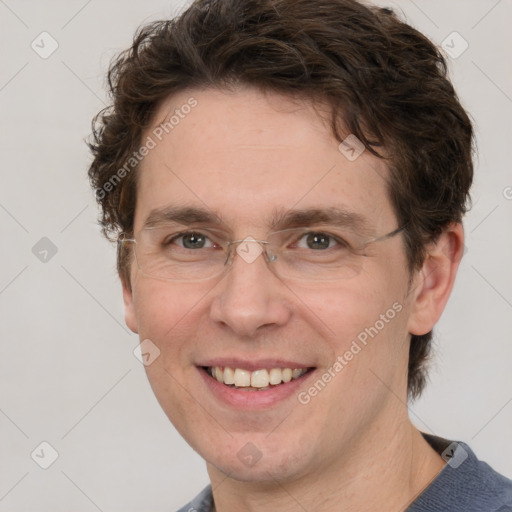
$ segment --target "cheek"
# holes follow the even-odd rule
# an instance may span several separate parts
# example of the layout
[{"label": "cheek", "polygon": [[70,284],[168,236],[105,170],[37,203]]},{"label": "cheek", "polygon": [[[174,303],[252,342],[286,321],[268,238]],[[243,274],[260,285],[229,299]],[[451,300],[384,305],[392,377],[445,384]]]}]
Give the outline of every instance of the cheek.
[{"label": "cheek", "polygon": [[151,279],[139,278],[133,287],[134,297],[134,303],[141,340],[149,338],[165,353],[171,352],[175,354],[181,350],[185,333],[190,337],[198,327],[198,319],[204,312],[204,305],[207,292],[197,287],[180,283],[168,283]]},{"label": "cheek", "polygon": [[[325,321],[329,328],[330,334],[327,338],[331,354],[328,368],[324,368],[320,378],[332,379],[333,384],[325,395],[324,402],[330,404],[337,412],[336,417],[358,413],[361,418],[368,414],[367,408],[379,410],[378,404],[390,395],[388,389],[382,382],[386,382],[391,387],[394,380],[403,381],[403,375],[407,370],[408,349],[407,340],[407,306],[403,302],[404,289],[384,290],[380,286],[373,289],[368,282],[368,286],[352,287],[345,289],[343,293],[324,293],[316,298],[319,314]],[[366,402],[361,400],[362,395],[366,397]]]},{"label": "cheek", "polygon": [[388,381],[405,371],[408,354],[407,343],[407,324],[408,306],[404,300],[406,289],[402,279],[393,279],[391,272],[381,274],[381,280],[368,275],[366,280],[345,281],[344,287],[332,288],[325,287],[321,290],[300,291],[296,292],[321,321],[316,321],[323,326],[330,354],[329,359],[333,366],[337,361],[336,367],[331,366],[330,370],[338,377],[331,390],[338,389],[353,407],[352,400],[347,397],[352,396],[351,390],[358,390],[357,397],[363,392],[372,395],[377,392],[374,386],[381,387],[375,374]]},{"label": "cheek", "polygon": [[139,278],[133,284],[134,303],[141,341],[148,339],[158,347],[159,353],[152,363],[145,366],[147,377],[155,395],[161,406],[173,424],[181,431],[185,428],[187,415],[196,408],[197,404],[192,396],[184,390],[195,377],[196,368],[190,364],[191,348],[195,345],[200,329],[200,319],[204,316],[207,291],[193,286],[176,283],[168,283],[151,279]]},{"label": "cheek", "polygon": [[[347,340],[354,338],[366,328],[372,326],[377,322],[377,327],[382,330],[382,322],[385,322],[386,328],[396,316],[396,309],[402,309],[403,289],[399,286],[377,281],[374,276],[369,276],[366,280],[358,279],[348,280],[342,283],[326,283],[319,287],[304,288],[294,287],[293,291],[302,307],[301,317],[309,316],[319,327],[323,326],[323,331],[327,338],[334,339],[341,349]],[[380,316],[384,315],[383,321]]]}]

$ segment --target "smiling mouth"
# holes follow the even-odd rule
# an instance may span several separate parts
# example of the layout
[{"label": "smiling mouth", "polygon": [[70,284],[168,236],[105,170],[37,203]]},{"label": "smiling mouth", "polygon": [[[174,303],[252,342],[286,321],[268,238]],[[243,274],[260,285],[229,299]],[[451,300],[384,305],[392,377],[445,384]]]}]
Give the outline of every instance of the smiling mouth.
[{"label": "smiling mouth", "polygon": [[237,389],[241,391],[263,391],[278,387],[291,381],[299,379],[315,368],[282,368],[260,369],[253,371],[243,369],[217,366],[201,367],[209,376],[228,387]]}]

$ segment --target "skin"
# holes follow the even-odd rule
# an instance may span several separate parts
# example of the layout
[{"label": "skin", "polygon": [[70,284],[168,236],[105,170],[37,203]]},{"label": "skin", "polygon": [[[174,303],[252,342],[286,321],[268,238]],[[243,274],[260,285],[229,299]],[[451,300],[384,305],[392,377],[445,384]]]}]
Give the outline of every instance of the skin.
[{"label": "skin", "polygon": [[[206,460],[217,511],[300,510],[403,510],[443,468],[444,461],[434,452],[411,423],[407,413],[407,364],[410,335],[429,332],[441,315],[452,288],[463,247],[463,228],[454,222],[431,247],[422,269],[410,276],[401,235],[372,245],[360,274],[344,281],[325,283],[285,283],[270,271],[263,257],[250,264],[236,256],[229,271],[215,279],[197,283],[173,283],[143,276],[135,263],[131,265],[130,282],[123,285],[127,325],[143,339],[150,339],[161,351],[159,358],[146,368],[149,381],[164,411],[187,442]],[[340,152],[320,108],[286,96],[241,87],[228,93],[213,89],[183,91],[163,103],[149,132],[192,95],[198,104],[144,159],[140,166],[135,221],[136,235],[152,209],[169,205],[206,208],[220,214],[233,239],[266,238],[274,209],[342,207],[363,215],[377,237],[399,227],[386,190],[386,164],[366,151],[352,163]],[[196,364],[209,358],[221,357],[294,359],[315,367],[317,377],[326,372],[364,328],[372,325],[397,301],[403,308],[308,405],[299,404],[296,394],[272,406],[258,410],[240,410],[219,401],[204,383]],[[242,463],[236,453],[249,442],[262,454],[260,460],[250,467]],[[298,390],[303,391],[313,384],[309,379]]]}]

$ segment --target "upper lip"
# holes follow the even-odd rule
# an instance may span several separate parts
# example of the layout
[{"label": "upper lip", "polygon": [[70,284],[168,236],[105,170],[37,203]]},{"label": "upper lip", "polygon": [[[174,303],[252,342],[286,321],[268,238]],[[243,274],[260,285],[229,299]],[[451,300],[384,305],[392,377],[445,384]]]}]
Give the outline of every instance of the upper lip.
[{"label": "upper lip", "polygon": [[297,369],[310,368],[314,367],[310,364],[296,361],[273,358],[257,359],[259,360],[252,359],[250,360],[238,358],[214,358],[199,362],[196,366],[205,367],[228,367],[234,369],[238,368],[250,371],[254,371],[262,369],[283,368]]}]

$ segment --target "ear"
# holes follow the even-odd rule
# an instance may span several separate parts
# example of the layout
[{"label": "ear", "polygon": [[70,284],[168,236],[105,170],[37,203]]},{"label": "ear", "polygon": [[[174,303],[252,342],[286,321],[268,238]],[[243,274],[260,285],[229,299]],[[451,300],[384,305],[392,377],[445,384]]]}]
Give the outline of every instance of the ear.
[{"label": "ear", "polygon": [[461,223],[451,223],[443,232],[436,241],[428,246],[427,254],[422,267],[416,274],[411,287],[412,303],[408,326],[409,334],[420,335],[430,332],[439,319],[444,309],[453,287],[458,267],[463,255],[464,245],[464,233]]},{"label": "ear", "polygon": [[136,318],[132,289],[129,283],[127,283],[123,278],[122,280],[123,298],[125,310],[125,321],[130,330],[134,332],[134,333],[138,333],[137,319]]}]

